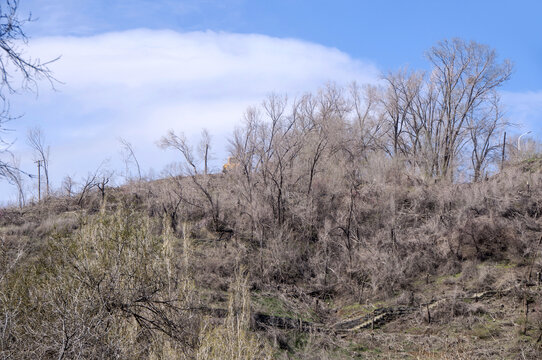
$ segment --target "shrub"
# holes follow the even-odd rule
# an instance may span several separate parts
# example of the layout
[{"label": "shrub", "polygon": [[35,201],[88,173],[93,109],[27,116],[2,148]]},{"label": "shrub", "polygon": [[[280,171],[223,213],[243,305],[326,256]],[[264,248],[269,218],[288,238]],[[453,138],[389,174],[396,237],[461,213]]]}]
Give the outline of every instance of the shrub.
[{"label": "shrub", "polygon": [[238,270],[235,279],[230,288],[230,295],[228,311],[228,315],[223,324],[217,326],[213,326],[209,323],[203,328],[200,338],[200,345],[198,349],[196,359],[209,360],[256,360],[272,359],[271,351],[268,345],[264,342],[255,334],[251,334],[249,330],[251,316],[250,313],[250,295],[248,289],[248,281],[242,270]]},{"label": "shrub", "polygon": [[3,315],[9,311],[9,306],[17,311],[8,346],[4,344],[1,350],[17,354],[17,358],[115,358],[128,359],[149,358],[153,354],[169,354],[167,358],[181,358],[190,355],[196,347],[199,330],[199,316],[189,309],[195,308],[197,297],[191,280],[176,263],[172,249],[176,241],[164,226],[164,233],[155,232],[160,224],[132,210],[124,208],[110,215],[103,212],[86,220],[78,231],[67,237],[53,236],[40,256],[12,275],[9,291],[23,304],[18,307],[13,307],[14,301],[1,303]]}]

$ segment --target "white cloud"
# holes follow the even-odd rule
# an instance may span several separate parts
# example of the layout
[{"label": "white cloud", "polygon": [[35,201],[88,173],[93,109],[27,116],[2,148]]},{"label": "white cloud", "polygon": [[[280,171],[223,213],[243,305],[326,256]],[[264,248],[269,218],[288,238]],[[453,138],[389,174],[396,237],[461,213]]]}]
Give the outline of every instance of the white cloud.
[{"label": "white cloud", "polygon": [[[194,133],[206,126],[221,144],[241,118],[245,107],[259,102],[270,92],[288,93],[294,95],[313,90],[328,81],[370,83],[378,81],[378,70],[375,65],[355,59],[336,49],[294,39],[280,39],[262,35],[215,32],[196,32],[184,33],[140,29],[85,37],[50,37],[33,39],[30,43],[31,53],[48,60],[62,54],[61,59],[51,66],[57,78],[64,83],[57,92],[47,90],[43,84],[39,99],[27,96],[13,99],[12,111],[24,113],[25,117],[13,124],[21,140],[27,127],[40,123],[51,143],[51,172],[57,184],[65,174],[83,175],[108,157],[118,158],[118,137],[124,137],[133,143],[144,167],[160,170],[173,156],[165,154],[155,147],[155,141],[169,129]],[[14,150],[24,150],[24,141],[19,140]],[[23,165],[30,169],[32,159],[24,158]],[[224,157],[219,148],[217,156]]]},{"label": "white cloud", "polygon": [[[34,52],[50,59],[62,53],[62,60],[53,65],[56,75],[74,90],[91,87],[118,86],[133,90],[139,90],[143,87],[166,87],[170,89],[192,89],[201,95],[223,90],[234,90],[243,94],[250,90],[269,91],[269,87],[305,87],[307,80],[314,82],[324,79],[343,80],[354,77],[371,82],[376,74],[374,66],[362,63],[335,49],[297,40],[272,38],[264,35],[249,35],[209,32],[178,33],[170,31],[133,30],[128,32],[112,33],[84,38],[76,37],[55,37],[35,40],[32,45]],[[218,89],[212,89],[209,85],[218,85]]]},{"label": "white cloud", "polygon": [[533,131],[539,138],[542,137],[542,91],[531,92],[502,92],[503,101],[507,108],[508,117],[511,122],[519,126],[520,131]]}]

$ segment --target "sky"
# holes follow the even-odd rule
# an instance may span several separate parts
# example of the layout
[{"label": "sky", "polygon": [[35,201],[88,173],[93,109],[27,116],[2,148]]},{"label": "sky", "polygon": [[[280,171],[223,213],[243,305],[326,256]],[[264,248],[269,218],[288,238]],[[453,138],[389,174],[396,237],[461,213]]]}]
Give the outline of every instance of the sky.
[{"label": "sky", "polygon": [[[201,128],[208,128],[213,138],[215,160],[218,165],[226,158],[227,139],[249,105],[258,105],[270,92],[287,93],[291,98],[329,83],[378,83],[381,73],[407,66],[413,69],[428,69],[424,53],[439,40],[457,37],[486,44],[495,49],[501,59],[510,59],[514,65],[513,78],[502,87],[502,96],[509,119],[518,125],[516,131],[542,136],[542,41],[539,17],[542,11],[541,1],[462,1],[411,1],[231,0],[69,0],[20,0],[20,15],[25,16],[31,13],[35,20],[26,24],[25,30],[30,39],[25,49],[28,55],[43,61],[61,57],[50,66],[59,81],[53,89],[44,82],[37,92],[10,95],[11,113],[20,117],[8,124],[9,132],[1,135],[12,144],[10,150],[20,159],[21,169],[36,174],[31,152],[25,140],[27,129],[40,126],[50,147],[50,170],[53,186],[57,187],[66,174],[78,180],[101,165],[120,171],[122,161],[119,138],[124,138],[132,144],[142,168],[157,175],[171,162],[176,160],[176,154],[157,148],[156,143],[170,128],[195,140]],[[15,190],[3,181],[0,185],[0,202],[14,201]],[[28,189],[36,193],[35,184],[28,180]]]}]

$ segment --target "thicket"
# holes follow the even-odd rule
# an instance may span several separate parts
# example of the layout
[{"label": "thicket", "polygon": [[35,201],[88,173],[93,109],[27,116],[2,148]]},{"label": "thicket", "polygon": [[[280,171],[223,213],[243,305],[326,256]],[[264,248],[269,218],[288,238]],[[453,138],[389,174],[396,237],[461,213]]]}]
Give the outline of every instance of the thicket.
[{"label": "thicket", "polygon": [[[316,92],[292,100],[277,94],[270,95],[261,105],[246,110],[243,125],[236,129],[230,141],[230,159],[222,175],[210,174],[207,169],[210,140],[206,132],[196,151],[182,134],[171,132],[159,142],[162,147],[177,150],[182,159],[180,176],[154,192],[163,191],[151,212],[167,214],[175,224],[178,216],[203,220],[202,226],[224,238],[242,241],[256,255],[245,258],[249,267],[261,283],[312,284],[314,294],[330,295],[337,291],[349,293],[363,300],[368,292],[388,295],[403,289],[419,274],[435,274],[445,265],[453,269],[462,260],[499,259],[504,253],[522,255],[524,243],[509,240],[517,237],[493,216],[504,200],[498,193],[484,187],[484,180],[504,167],[502,134],[507,127],[496,90],[510,77],[511,66],[508,61],[499,62],[494,51],[486,46],[455,39],[439,43],[426,53],[432,67],[429,73],[404,70],[384,75],[382,87],[359,87],[355,83],[345,89],[331,84]],[[483,208],[476,216],[465,215],[470,206]]]},{"label": "thicket", "polygon": [[[281,342],[269,334],[264,338],[252,331],[250,294],[261,292],[284,292],[297,299],[306,312],[323,322],[334,318],[328,304],[338,299],[359,304],[393,299],[413,305],[430,300],[413,293],[414,283],[461,272],[467,278],[481,262],[511,263],[526,269],[524,281],[529,281],[540,268],[539,256],[542,206],[542,160],[500,140],[507,127],[496,91],[511,73],[509,62],[498,62],[494,51],[482,45],[457,40],[441,42],[427,53],[433,67],[428,74],[404,70],[386,75],[382,87],[330,86],[293,100],[272,94],[260,106],[249,108],[230,140],[230,159],[223,172],[210,171],[211,138],[206,131],[195,150],[183,135],[172,131],[159,141],[163,148],[177,150],[181,159],[179,172],[168,178],[146,182],[138,180],[118,188],[88,184],[79,194],[71,192],[20,211],[7,209],[1,224],[5,237],[0,260],[0,347],[3,358],[208,358],[257,359],[277,356],[269,347]],[[206,316],[226,291],[230,292],[226,319],[218,321]],[[488,289],[510,279],[497,279],[481,275],[473,282],[477,289]]]},{"label": "thicket", "polygon": [[191,274],[190,239],[185,237],[182,241],[172,236],[169,226],[127,208],[122,208],[110,214],[103,213],[80,219],[79,229],[71,234],[54,234],[32,255],[19,264],[7,252],[3,253],[0,283],[0,312],[2,321],[0,343],[2,359],[62,359],[83,358],[162,359],[221,358],[219,354],[228,348],[231,352],[229,359],[259,359],[267,351],[256,335],[249,334],[250,300],[247,296],[246,277],[242,272],[232,281],[230,305],[227,319],[223,325],[209,323],[204,316],[204,308]]}]

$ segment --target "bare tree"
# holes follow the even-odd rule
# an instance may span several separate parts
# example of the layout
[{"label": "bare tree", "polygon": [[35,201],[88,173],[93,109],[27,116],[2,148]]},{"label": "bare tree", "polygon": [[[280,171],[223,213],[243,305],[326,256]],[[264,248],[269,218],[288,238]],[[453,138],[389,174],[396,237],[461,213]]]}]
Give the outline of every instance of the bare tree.
[{"label": "bare tree", "polygon": [[467,134],[466,127],[467,119],[471,113],[485,106],[493,93],[506,81],[511,77],[512,65],[508,60],[498,63],[495,51],[487,46],[473,42],[468,43],[459,39],[441,41],[426,54],[433,67],[429,81],[438,94],[434,98],[438,115],[436,124],[437,130],[434,134],[438,139],[440,150],[438,175],[447,178],[453,179],[453,165],[464,144]]},{"label": "bare tree", "polygon": [[[7,178],[9,182],[16,186],[17,190],[17,194],[18,204],[21,209],[25,206],[26,203],[25,184],[23,176],[23,172],[19,171],[12,171],[7,174]],[[19,167],[20,160],[12,154],[11,155],[12,159],[8,165],[14,169],[18,169]]]},{"label": "bare tree", "polygon": [[[100,190],[102,198],[102,202],[105,198],[105,194],[106,186],[109,183],[114,173],[104,168],[104,166],[108,160],[103,160],[94,172],[89,172],[86,177],[82,179],[81,185],[77,202],[78,205],[82,206],[85,198],[94,188],[98,188]],[[69,185],[73,187],[73,182],[70,181]]]},{"label": "bare tree", "polygon": [[[162,137],[157,144],[163,149],[167,149],[171,148],[179,151],[183,157],[184,173],[190,177],[198,192],[202,194],[205,199],[212,217],[214,226],[216,231],[220,231],[221,227],[219,219],[219,205],[217,196],[211,185],[211,178],[207,172],[209,150],[210,148],[210,134],[205,130],[203,131],[199,149],[201,150],[199,156],[196,154],[183,133],[178,135],[171,129],[167,135]],[[198,157],[204,161],[204,168],[201,170],[201,165],[198,160]]]},{"label": "bare tree", "polygon": [[204,169],[202,174],[207,175],[209,170],[208,169],[209,164],[208,163],[210,159],[211,140],[211,136],[208,130],[207,129],[203,129],[201,133],[201,139],[199,145],[199,151],[200,157],[201,157],[204,164]]},{"label": "bare tree", "polygon": [[[385,76],[386,84],[384,92],[380,99],[383,105],[384,113],[391,141],[388,152],[392,156],[401,155],[406,157],[410,162],[422,167],[428,176],[453,180],[454,169],[461,156],[465,155],[467,148],[474,151],[473,168],[478,180],[480,171],[493,148],[480,138],[488,135],[492,139],[503,126],[499,101],[494,100],[497,89],[510,77],[512,66],[508,60],[498,61],[495,51],[485,45],[455,39],[442,41],[428,51],[427,57],[432,66],[429,76],[419,72],[408,72],[404,70]],[[490,127],[488,118],[489,108],[500,120],[493,122],[495,128]]]},{"label": "bare tree", "polygon": [[135,164],[137,169],[138,175],[138,180],[141,181],[142,179],[141,170],[140,165],[134,151],[132,144],[126,140],[122,138],[119,138],[119,142],[121,143],[122,147],[123,155],[126,168],[127,177],[128,175],[130,162],[133,161]]},{"label": "bare tree", "polygon": [[367,151],[375,151],[385,147],[382,141],[383,134],[385,130],[383,115],[383,111],[380,110],[381,100],[379,89],[377,87],[367,85],[362,88],[355,83],[352,83],[349,88],[350,96],[352,105],[353,115],[351,126],[355,138],[354,142],[357,154],[355,155],[361,158],[365,156]]},{"label": "bare tree", "polygon": [[62,190],[68,197],[72,197],[74,192],[74,188],[76,184],[72,176],[65,176],[62,182],[61,186]]},{"label": "bare tree", "polygon": [[182,210],[182,203],[184,202],[193,206],[192,202],[188,200],[183,191],[182,181],[174,176],[171,176],[166,183],[158,188],[158,201],[164,216],[169,219],[169,223],[174,233],[177,231],[178,218]]},{"label": "bare tree", "polygon": [[29,130],[27,136],[28,143],[35,153],[36,161],[39,161],[39,166],[43,167],[46,186],[46,196],[49,196],[50,192],[49,179],[49,164],[50,146],[45,144],[45,140],[43,132],[40,127],[36,127]]},{"label": "bare tree", "polygon": [[96,182],[96,186],[100,192],[102,203],[105,201],[107,186],[111,181],[114,175],[114,172],[110,170],[104,169],[103,169],[98,176],[98,178]]},{"label": "bare tree", "polygon": [[503,118],[503,114],[500,108],[500,100],[497,94],[493,94],[493,97],[487,106],[478,113],[471,112],[467,118],[467,124],[472,148],[471,155],[471,159],[473,170],[473,177],[475,182],[481,179],[483,170],[488,163],[488,159],[502,147],[500,140],[501,130],[506,126],[506,122]]},{"label": "bare tree", "polygon": [[256,203],[254,199],[256,195],[257,187],[257,176],[256,171],[259,163],[258,152],[258,139],[257,135],[259,126],[259,112],[257,108],[253,107],[249,107],[245,112],[244,117],[244,126],[236,128],[231,139],[229,140],[230,144],[229,150],[231,157],[236,165],[228,169],[228,173],[234,181],[235,193],[238,197],[238,202],[242,207],[241,215],[249,218],[250,226],[250,239],[254,238],[256,227]]},{"label": "bare tree", "polygon": [[[39,81],[43,80],[47,81],[53,86],[55,81],[49,68],[49,64],[57,59],[43,63],[38,59],[34,59],[24,54],[24,48],[27,44],[27,38],[23,29],[26,23],[32,20],[30,17],[26,18],[21,18],[18,12],[19,4],[19,0],[0,0],[0,131],[4,130],[4,124],[12,118],[9,111],[9,103],[8,96],[22,90],[35,91]],[[0,176],[6,177],[9,173],[19,170],[14,168],[6,162],[0,159]],[[8,151],[6,142],[0,139],[1,146],[0,153]]]},{"label": "bare tree", "polygon": [[288,106],[287,97],[273,94],[263,102],[262,107],[265,115],[269,121],[260,127],[260,144],[259,149],[261,166],[259,167],[263,181],[266,186],[266,190],[273,209],[274,219],[280,225],[284,222],[287,203],[287,187],[295,159],[301,149],[301,144],[304,139],[295,135],[295,129],[298,119],[297,105],[293,103],[291,113],[287,115]]},{"label": "bare tree", "polygon": [[92,173],[88,173],[87,177],[83,179],[82,180],[82,185],[79,194],[77,202],[78,205],[82,206],[86,195],[95,187],[97,186],[98,173],[98,169],[96,172]]},{"label": "bare tree", "polygon": [[[417,73],[408,73],[405,69],[396,73],[391,73],[384,77],[387,83],[387,89],[383,99],[386,116],[390,127],[392,143],[392,147],[394,156],[401,154],[405,155],[410,152],[416,152],[418,145],[418,138],[420,130],[419,123],[413,113],[412,108],[415,98],[419,94],[421,83],[421,76]],[[409,131],[411,138],[411,144],[407,143],[403,135]]]}]

